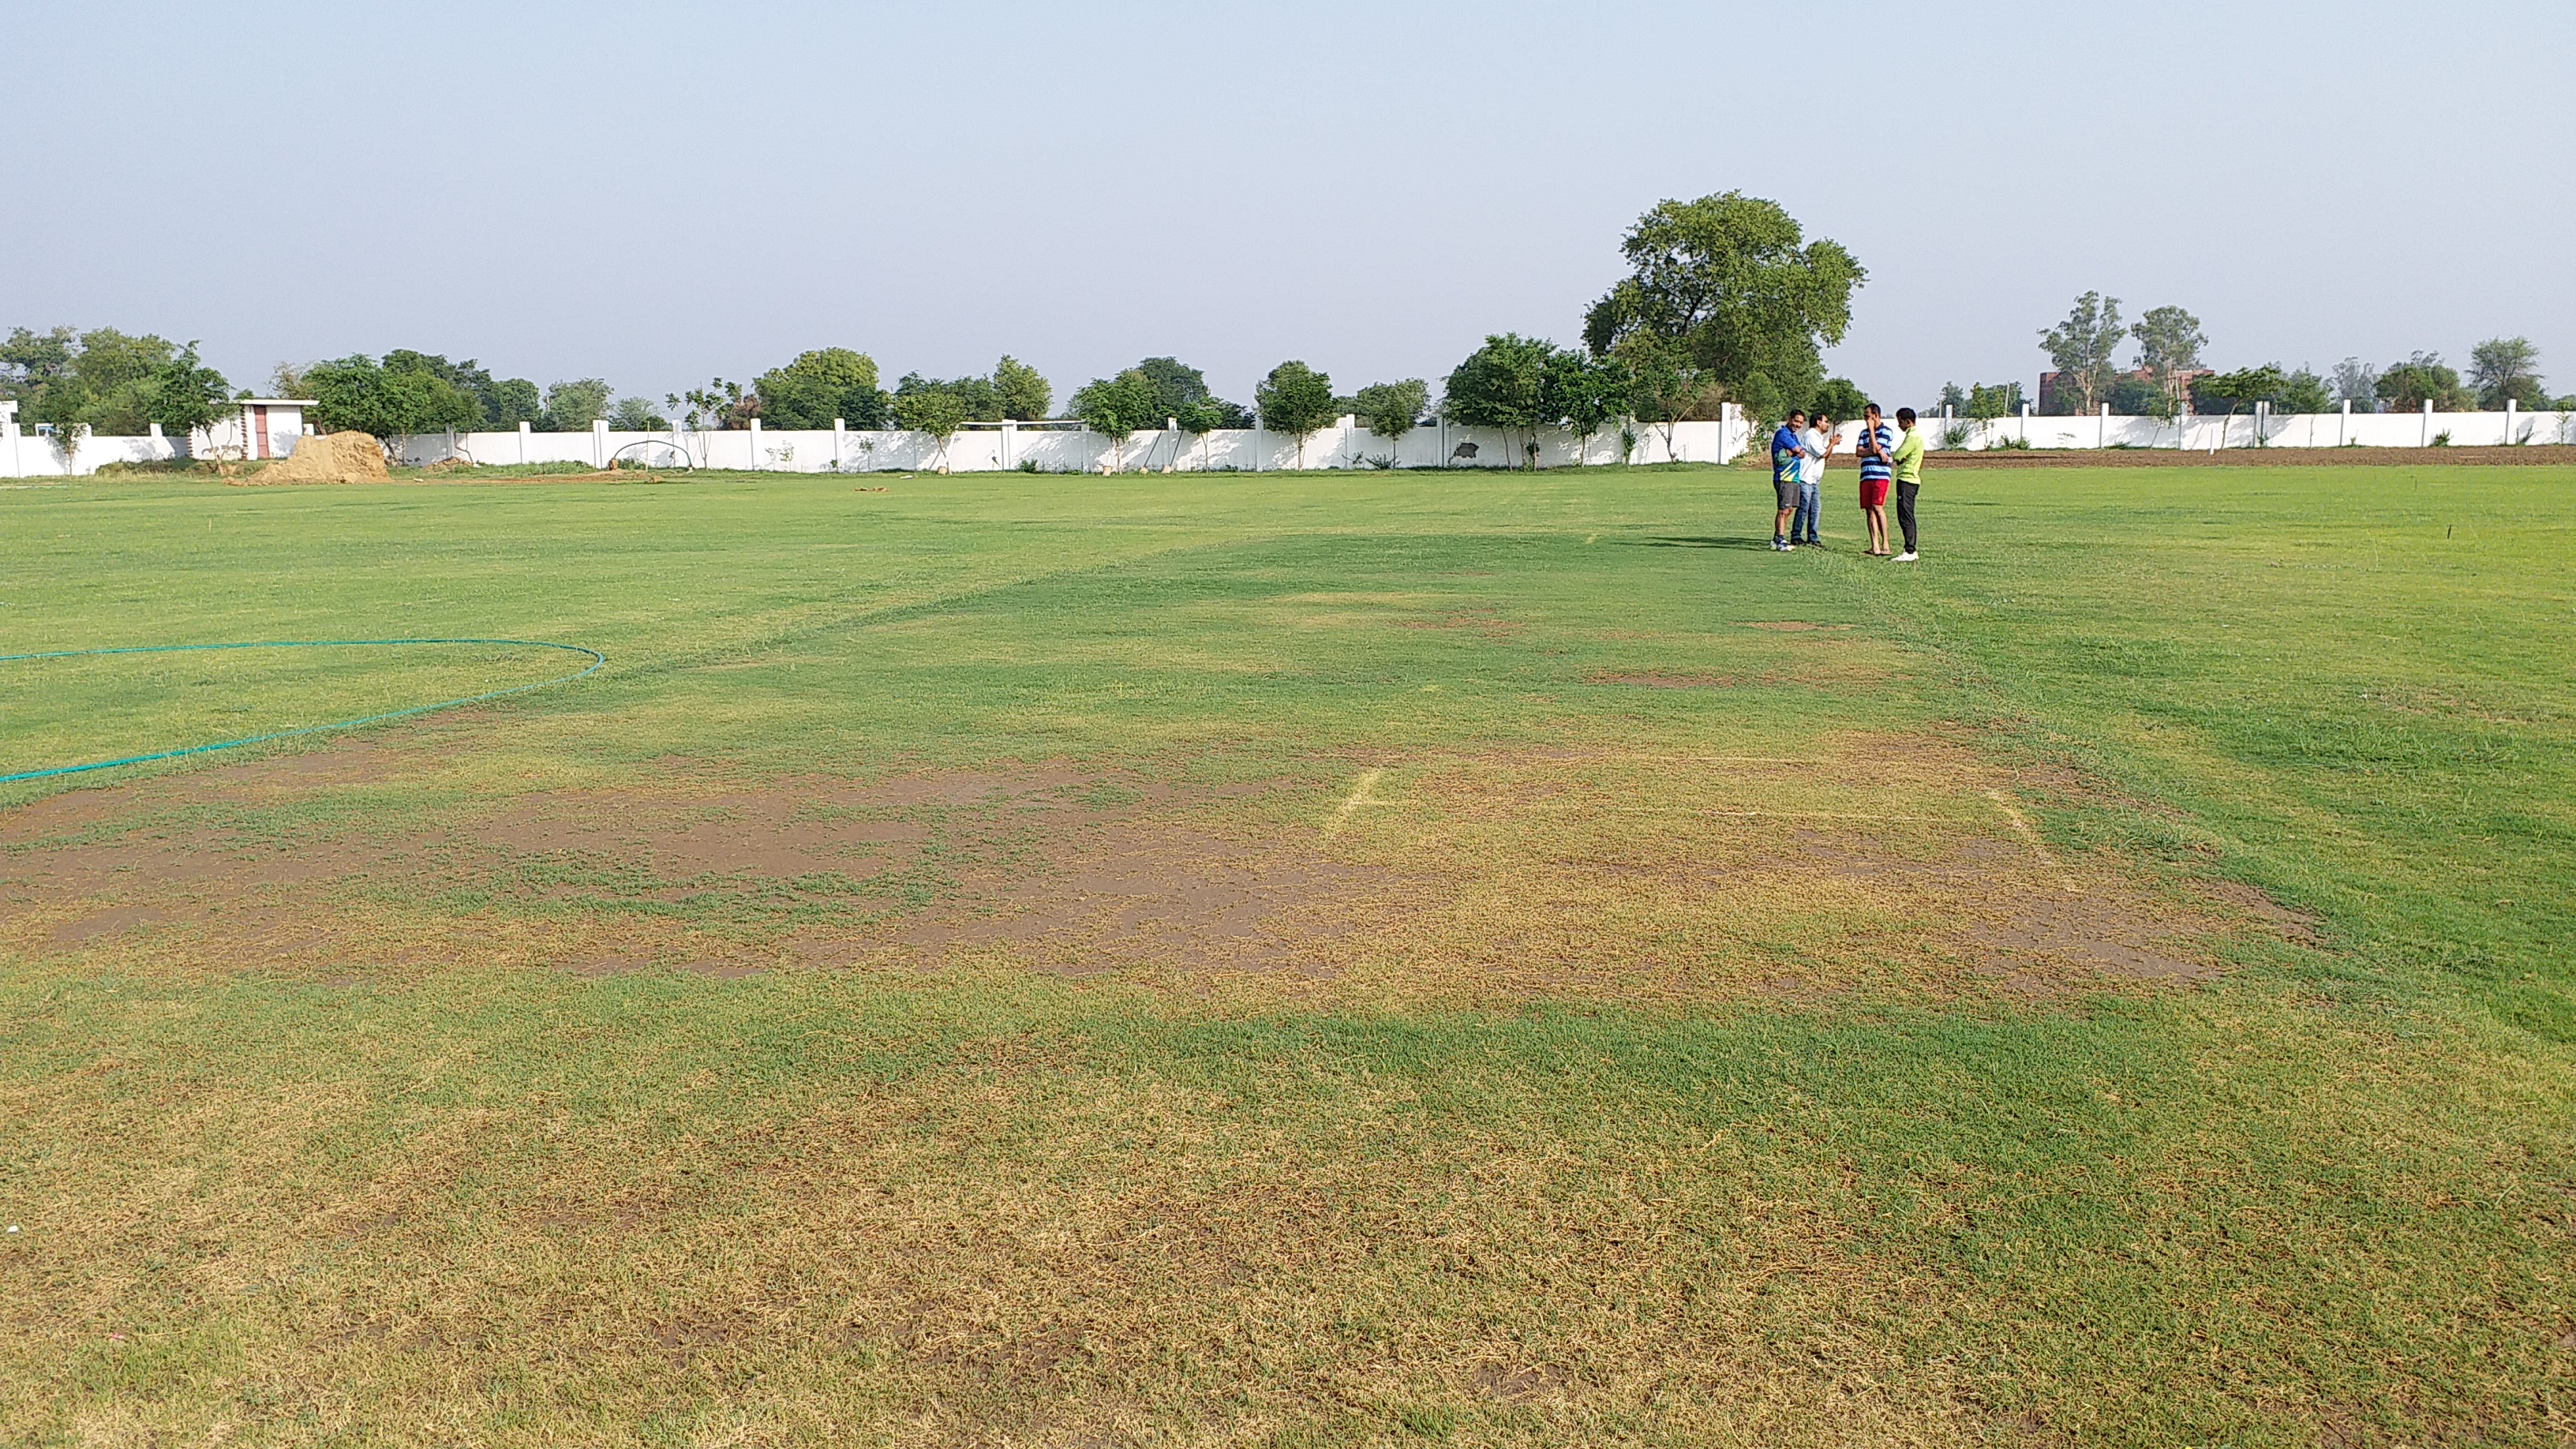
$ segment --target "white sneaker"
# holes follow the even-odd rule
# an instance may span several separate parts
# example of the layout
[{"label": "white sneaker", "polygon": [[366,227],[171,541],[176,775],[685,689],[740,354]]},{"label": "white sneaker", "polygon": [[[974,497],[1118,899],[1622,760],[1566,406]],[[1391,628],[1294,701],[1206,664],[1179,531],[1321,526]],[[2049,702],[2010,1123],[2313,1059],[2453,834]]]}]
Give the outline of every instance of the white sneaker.
[{"label": "white sneaker", "polygon": [[1892,561],[1899,562],[1910,562],[1919,561],[1919,555],[1911,550],[1899,555]]}]

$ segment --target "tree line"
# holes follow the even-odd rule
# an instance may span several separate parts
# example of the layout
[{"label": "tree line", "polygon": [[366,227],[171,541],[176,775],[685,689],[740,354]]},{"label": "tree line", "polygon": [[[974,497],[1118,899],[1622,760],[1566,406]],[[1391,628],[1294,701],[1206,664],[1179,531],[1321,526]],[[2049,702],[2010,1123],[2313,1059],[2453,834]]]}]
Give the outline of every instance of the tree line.
[{"label": "tree line", "polygon": [[[1585,312],[1580,347],[1512,333],[1493,334],[1447,374],[1437,403],[1425,378],[1394,379],[1339,393],[1328,374],[1297,359],[1278,364],[1258,383],[1249,407],[1214,395],[1200,370],[1169,356],[1150,358],[1073,390],[1065,413],[1118,440],[1171,423],[1192,434],[1256,424],[1305,442],[1343,414],[1392,441],[1431,417],[1518,434],[1523,455],[1535,460],[1537,431],[1563,425],[1588,436],[1621,419],[1651,427],[1719,417],[1731,401],[1759,420],[1799,407],[1856,417],[1864,399],[1850,380],[1825,376],[1820,350],[1843,339],[1864,269],[1838,242],[1809,238],[1778,203],[1734,192],[1653,207],[1622,239],[1629,274]],[[618,398],[596,377],[539,387],[525,378],[497,378],[477,362],[410,350],[279,367],[270,382],[278,395],[311,397],[317,427],[389,435],[457,430],[581,430],[603,417],[617,430],[768,428],[905,427],[947,438],[970,422],[1049,419],[1054,390],[1035,369],[1004,355],[989,374],[942,379],[909,372],[887,390],[873,357],[854,348],[807,350],[746,384],[721,377],[662,399]],[[229,385],[187,349],[111,331],[33,333],[21,327],[0,352],[0,391],[37,400],[29,418],[113,433],[140,419],[194,427],[221,411]]]},{"label": "tree line", "polygon": [[[2059,415],[2095,412],[2105,405],[2116,415],[2157,417],[2169,422],[2178,416],[2250,410],[2259,404],[2284,414],[2334,412],[2348,401],[2356,412],[2472,411],[2502,411],[2509,402],[2524,411],[2576,410],[2576,396],[2553,397],[2545,391],[2538,349],[2525,337],[2493,337],[2473,347],[2466,376],[2429,350],[2380,367],[2349,356],[2324,375],[2306,366],[2287,370],[2277,361],[2221,373],[2203,362],[2209,341],[2198,318],[2181,306],[2157,306],[2124,327],[2118,298],[2090,290],[2076,299],[2066,318],[2039,331],[2040,346],[2056,370],[2045,379],[2034,410]],[[1960,385],[1945,386],[1941,403],[1965,418],[1994,418],[2017,414],[2025,401],[2019,383]],[[2134,343],[2135,353],[2124,363],[2119,354]]]}]

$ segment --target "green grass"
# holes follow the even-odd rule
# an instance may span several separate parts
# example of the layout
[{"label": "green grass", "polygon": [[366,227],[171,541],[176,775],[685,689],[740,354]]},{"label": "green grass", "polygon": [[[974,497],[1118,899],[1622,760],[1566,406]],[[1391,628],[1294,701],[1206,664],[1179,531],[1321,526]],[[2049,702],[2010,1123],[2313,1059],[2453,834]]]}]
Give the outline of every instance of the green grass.
[{"label": "green grass", "polygon": [[[2576,856],[2576,469],[1939,471],[1919,568],[1861,559],[1847,500],[1826,553],[1768,554],[1768,487],[1739,470],[1105,478],[710,476],[663,483],[252,489],[148,479],[0,495],[0,653],[271,638],[512,637],[591,646],[611,663],[584,683],[330,742],[0,790],[0,1124],[1,1435],[26,1443],[1496,1443],[2537,1444],[2576,1439],[2576,919],[2567,885]],[[999,947],[919,965],[580,975],[532,964],[553,942],[624,930],[758,955],[803,930],[860,936],[952,900],[976,874],[1037,869],[1010,820],[922,808],[931,849],[884,889],[522,875],[466,863],[434,881],[359,870],[262,902],[330,925],[328,957],[244,954],[215,920],[57,938],[42,868],[162,839],[221,854],[376,849],[565,796],[620,800],[685,782],[863,781],[1062,761],[1073,798],[1361,869],[1429,870],[1453,898],[1343,943],[1319,980],[1111,954],[1066,977]],[[1773,811],[1928,871],[1966,843],[2020,850],[1988,791],[2017,802],[2091,896],[2180,911],[2201,881],[2250,885],[2314,921],[2314,943],[2214,927],[2193,939],[2232,971],[2194,986],[2079,979],[2033,995],[1978,984],[1945,921],[1867,887],[1784,878]],[[294,725],[522,681],[552,659],[427,650],[0,664],[0,772]],[[1389,804],[1318,836],[1367,768]],[[99,892],[205,891],[137,868]]]}]

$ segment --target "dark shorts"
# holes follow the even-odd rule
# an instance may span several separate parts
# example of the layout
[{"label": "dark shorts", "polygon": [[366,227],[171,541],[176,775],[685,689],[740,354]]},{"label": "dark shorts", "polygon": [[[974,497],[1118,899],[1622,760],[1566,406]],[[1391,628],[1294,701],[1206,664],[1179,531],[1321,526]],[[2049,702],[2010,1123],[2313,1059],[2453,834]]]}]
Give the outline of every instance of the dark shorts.
[{"label": "dark shorts", "polygon": [[1784,478],[1775,476],[1775,488],[1778,508],[1784,510],[1794,509],[1798,504],[1800,485],[1794,476]]},{"label": "dark shorts", "polygon": [[1883,507],[1887,500],[1891,480],[1863,478],[1860,483],[1859,505],[1865,509]]}]

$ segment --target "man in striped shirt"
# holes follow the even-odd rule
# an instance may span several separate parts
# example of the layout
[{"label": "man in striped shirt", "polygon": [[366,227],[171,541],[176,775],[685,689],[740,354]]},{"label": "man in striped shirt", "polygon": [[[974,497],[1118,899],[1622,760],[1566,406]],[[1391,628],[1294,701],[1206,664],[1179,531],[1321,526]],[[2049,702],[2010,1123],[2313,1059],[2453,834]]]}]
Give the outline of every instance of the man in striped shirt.
[{"label": "man in striped shirt", "polygon": [[1892,479],[1892,457],[1896,441],[1892,430],[1885,424],[1878,404],[1867,405],[1863,428],[1854,445],[1860,464],[1860,503],[1869,532],[1868,556],[1888,557],[1888,529],[1885,507]]}]

